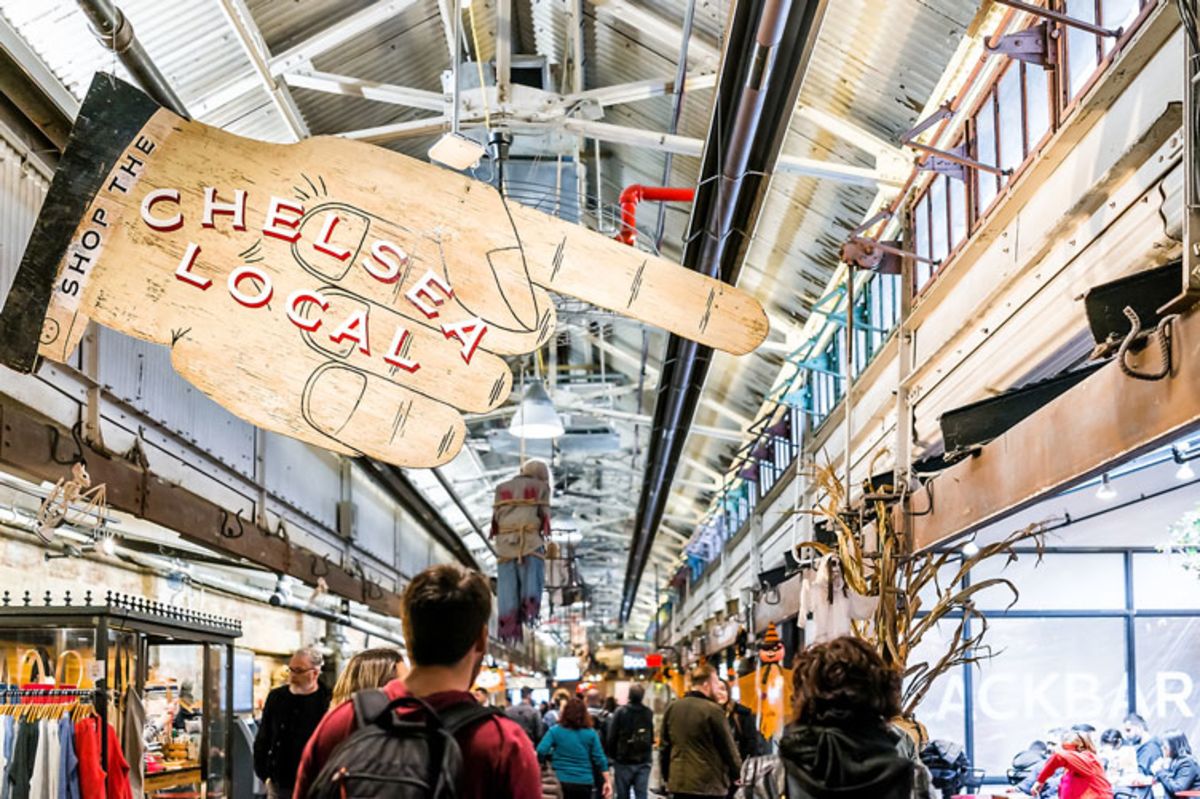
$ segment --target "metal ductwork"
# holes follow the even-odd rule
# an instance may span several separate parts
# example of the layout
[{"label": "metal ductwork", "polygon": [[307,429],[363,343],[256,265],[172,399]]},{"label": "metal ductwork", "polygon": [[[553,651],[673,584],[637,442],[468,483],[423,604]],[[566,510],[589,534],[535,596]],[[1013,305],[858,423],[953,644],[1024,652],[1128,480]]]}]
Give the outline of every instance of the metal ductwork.
[{"label": "metal ductwork", "polygon": [[[712,118],[705,146],[699,184],[685,241],[682,265],[735,285],[788,128],[828,0],[737,0],[731,14]],[[646,479],[639,503],[619,617],[625,623],[633,610],[640,581],[649,557],[711,360],[712,350],[673,335],[668,342],[650,441]]]},{"label": "metal ductwork", "polygon": [[131,23],[111,0],[78,0],[78,5],[88,18],[93,32],[99,42],[107,49],[115,53],[130,74],[148,95],[161,105],[186,118],[188,114],[185,105],[150,58],[136,37]]}]

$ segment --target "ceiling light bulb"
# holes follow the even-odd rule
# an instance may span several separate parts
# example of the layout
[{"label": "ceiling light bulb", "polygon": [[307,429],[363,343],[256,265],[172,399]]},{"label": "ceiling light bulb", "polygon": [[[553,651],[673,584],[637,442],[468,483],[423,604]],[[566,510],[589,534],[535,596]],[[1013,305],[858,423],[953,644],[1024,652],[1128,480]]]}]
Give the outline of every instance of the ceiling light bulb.
[{"label": "ceiling light bulb", "polygon": [[1191,480],[1195,478],[1195,473],[1189,462],[1184,461],[1179,467],[1176,473],[1176,479],[1183,481]]},{"label": "ceiling light bulb", "polygon": [[116,551],[115,540],[113,536],[107,536],[101,540],[100,547],[104,554],[111,557],[115,555]]},{"label": "ceiling light bulb", "polygon": [[979,554],[980,549],[973,536],[970,540],[963,545],[962,550],[963,555],[969,557],[973,557]]},{"label": "ceiling light bulb", "polygon": [[1102,477],[1102,482],[1096,493],[1096,497],[1103,501],[1111,501],[1117,497],[1117,493],[1111,484],[1108,474],[1106,472]]},{"label": "ceiling light bulb", "polygon": [[533,439],[547,439],[556,438],[563,435],[565,431],[563,423],[553,404],[541,380],[533,380],[528,385],[513,417],[509,429],[510,434],[518,438]]}]

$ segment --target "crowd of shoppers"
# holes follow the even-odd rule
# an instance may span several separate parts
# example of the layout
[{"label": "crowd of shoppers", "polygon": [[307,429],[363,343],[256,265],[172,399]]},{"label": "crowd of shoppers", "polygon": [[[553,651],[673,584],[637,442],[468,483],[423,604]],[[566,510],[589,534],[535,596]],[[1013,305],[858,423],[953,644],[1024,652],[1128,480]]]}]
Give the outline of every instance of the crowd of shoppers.
[{"label": "crowd of shoppers", "polygon": [[[457,566],[443,565],[421,572],[405,590],[402,612],[412,669],[396,649],[372,649],[357,654],[342,672],[332,693],[318,680],[324,660],[318,649],[300,649],[289,660],[287,683],[268,694],[254,748],[254,770],[265,781],[269,799],[318,799],[371,794],[390,782],[424,780],[466,798],[559,799],[647,799],[656,742],[654,715],[645,703],[645,687],[633,683],[623,706],[593,690],[580,697],[557,691],[550,702],[535,707],[532,689],[522,689],[520,702],[502,711],[491,706],[487,691],[471,691],[486,654],[493,594],[485,577]],[[711,665],[699,664],[689,675],[690,690],[667,707],[657,737],[662,781],[672,799],[787,797],[791,799],[932,799],[929,774],[916,755],[911,739],[890,723],[900,715],[900,676],[865,642],[848,636],[810,647],[797,654],[793,674],[793,716],[774,755],[768,755],[751,711],[739,703]],[[1143,718],[1133,714],[1118,728],[1098,735],[1088,724],[1053,732],[1014,759],[1014,770],[1028,775],[1020,789],[1039,799],[1111,799],[1121,797],[1177,796],[1200,787],[1200,768],[1182,731],[1151,737]]]}]

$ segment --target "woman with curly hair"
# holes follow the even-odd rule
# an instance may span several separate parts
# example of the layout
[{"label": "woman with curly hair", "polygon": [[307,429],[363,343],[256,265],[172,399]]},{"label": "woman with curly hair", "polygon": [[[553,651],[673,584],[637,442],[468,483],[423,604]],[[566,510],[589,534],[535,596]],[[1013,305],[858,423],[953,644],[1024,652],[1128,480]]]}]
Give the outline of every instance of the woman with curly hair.
[{"label": "woman with curly hair", "polygon": [[900,714],[901,675],[886,666],[873,648],[855,637],[842,637],[801,651],[796,657],[793,674],[795,719],[784,731],[779,754],[780,769],[754,764],[757,774],[743,774],[744,781],[754,786],[742,796],[786,796],[790,799],[921,799],[929,796],[927,773],[922,766],[899,752],[900,733],[889,722]]}]

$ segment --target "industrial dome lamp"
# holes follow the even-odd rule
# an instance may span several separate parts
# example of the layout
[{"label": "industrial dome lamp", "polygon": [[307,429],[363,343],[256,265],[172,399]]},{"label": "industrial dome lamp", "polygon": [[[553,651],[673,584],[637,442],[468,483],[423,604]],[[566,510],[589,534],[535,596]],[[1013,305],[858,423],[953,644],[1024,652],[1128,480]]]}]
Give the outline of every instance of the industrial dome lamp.
[{"label": "industrial dome lamp", "polygon": [[528,439],[552,439],[563,435],[565,430],[562,420],[546,390],[542,380],[536,379],[529,382],[510,424],[509,431],[514,437]]}]

